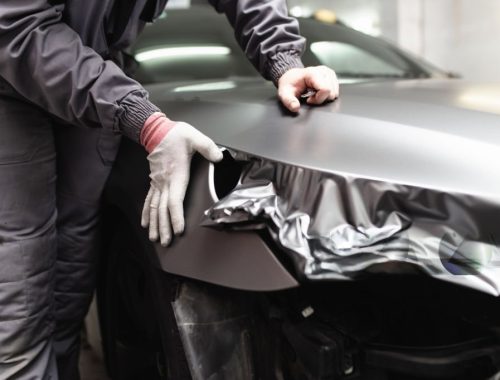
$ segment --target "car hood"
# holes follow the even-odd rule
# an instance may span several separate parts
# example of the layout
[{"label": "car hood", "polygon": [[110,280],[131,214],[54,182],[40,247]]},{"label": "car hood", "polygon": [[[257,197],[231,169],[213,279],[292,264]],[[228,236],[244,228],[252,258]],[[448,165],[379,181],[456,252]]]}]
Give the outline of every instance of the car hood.
[{"label": "car hood", "polygon": [[149,88],[152,100],[162,108],[170,117],[191,123],[215,140],[220,145],[261,157],[280,162],[326,172],[339,173],[388,182],[473,194],[486,194],[495,197],[500,193],[500,176],[495,175],[496,163],[500,156],[500,85],[474,84],[459,80],[426,80],[376,81],[342,85],[340,99],[317,108],[303,105],[298,115],[291,115],[278,104],[273,86],[258,80],[241,79],[215,82],[180,83],[173,85],[156,85]]},{"label": "car hood", "polygon": [[376,81],[343,85],[340,99],[320,107],[303,106],[298,115],[292,115],[279,105],[271,86],[253,80],[233,80],[220,82],[158,86],[151,89],[152,99],[173,118],[189,122],[232,151],[235,158],[248,162],[236,188],[206,211],[205,225],[224,225],[228,228],[242,226],[258,229],[265,226],[278,246],[290,254],[298,274],[312,280],[351,278],[372,271],[387,270],[387,264],[409,264],[434,277],[475,288],[496,295],[500,295],[500,231],[496,228],[500,211],[500,181],[496,173],[496,162],[500,155],[500,116],[495,106],[500,96],[500,86],[480,85],[452,80]]}]

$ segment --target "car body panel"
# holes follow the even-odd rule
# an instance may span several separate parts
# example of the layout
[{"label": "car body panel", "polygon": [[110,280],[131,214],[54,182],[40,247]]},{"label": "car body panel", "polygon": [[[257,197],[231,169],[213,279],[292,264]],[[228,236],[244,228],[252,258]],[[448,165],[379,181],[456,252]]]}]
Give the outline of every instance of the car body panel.
[{"label": "car body panel", "polygon": [[[339,176],[438,191],[459,196],[481,197],[485,204],[499,204],[500,180],[495,174],[495,163],[500,154],[499,106],[500,86],[490,84],[478,85],[459,80],[444,79],[442,72],[408,55],[385,41],[368,36],[341,25],[324,24],[312,19],[300,19],[301,29],[308,39],[309,47],[303,57],[306,64],[319,64],[321,57],[312,51],[312,44],[330,42],[350,45],[403,71],[405,80],[364,73],[357,60],[346,66],[352,75],[341,75],[341,79],[350,83],[341,84],[341,97],[334,102],[318,107],[303,105],[299,115],[292,115],[279,104],[274,86],[258,78],[237,46],[231,29],[222,16],[206,8],[196,7],[186,11],[168,11],[165,19],[148,27],[130,53],[136,57],[151,50],[203,46],[221,46],[232,53],[225,60],[199,56],[165,57],[139,62],[138,79],[146,83],[165,80],[169,82],[147,86],[151,98],[171,119],[185,121],[195,126],[221,146],[267,160]],[[269,290],[296,286],[297,282],[286,270],[260,236],[251,232],[213,230],[199,226],[204,211],[213,204],[207,188],[207,169],[194,164],[185,205],[187,225],[186,233],[167,248],[155,245],[162,268],[170,272],[238,288],[257,286]],[[133,153],[127,143],[123,147],[112,176],[116,189],[109,192],[113,198],[123,187],[133,193],[119,207],[130,213],[130,204],[135,204],[130,218],[139,220],[143,200],[148,187],[145,153]],[[188,22],[195,25],[180,36],[177,31]],[[263,266],[275,268],[278,278],[273,279],[273,271],[258,273]],[[135,181],[130,181],[128,170],[134,173]],[[251,278],[259,278],[259,286]],[[416,77],[429,79],[409,80]],[[141,169],[133,168],[139,163]]]},{"label": "car body panel", "polygon": [[163,247],[158,243],[150,243],[147,238],[147,230],[140,226],[141,211],[145,197],[149,187],[148,168],[146,153],[142,147],[128,140],[123,140],[117,160],[107,184],[105,194],[106,202],[118,211],[117,217],[126,219],[133,233],[141,242],[144,252],[134,252],[143,255],[151,248],[157,259],[154,264],[160,266],[166,272],[232,288],[256,291],[272,291],[296,287],[299,283],[280,262],[272,252],[271,248],[253,231],[240,231],[232,232],[213,229],[201,226],[200,222],[204,211],[214,203],[209,188],[209,163],[197,155],[193,160],[190,183],[187,190],[185,201],[185,233],[181,236],[176,236],[169,247]]},{"label": "car body panel", "polygon": [[[220,82],[186,82],[148,86],[152,100],[175,120],[183,120],[195,125],[220,145],[270,160],[358,178],[374,179],[385,183],[409,185],[449,192],[479,196],[494,203],[498,197],[499,181],[494,171],[496,159],[500,154],[497,143],[500,139],[499,116],[464,101],[464,96],[481,88],[493,93],[499,89],[495,86],[480,87],[456,80],[378,81],[343,85],[341,99],[321,107],[303,106],[299,115],[292,116],[277,103],[274,87],[260,80],[234,78],[226,89],[221,89]],[[234,288],[254,290],[276,290],[298,286],[298,282],[276,257],[272,250],[256,232],[226,231],[200,226],[204,211],[213,205],[214,200],[210,193],[208,163],[196,160],[192,168],[191,180],[185,203],[187,229],[184,236],[176,237],[169,248],[154,245],[161,267],[168,272]],[[148,189],[147,162],[142,148],[126,141],[122,147],[107,190],[121,209],[133,210],[129,217],[138,223],[143,200]],[[459,284],[460,277],[448,276]],[[136,174],[132,181],[129,175],[130,171]],[[137,227],[140,234],[146,234],[145,230]],[[118,189],[128,188],[127,195]],[[216,83],[217,90],[209,90]],[[124,198],[116,197],[121,192]]]},{"label": "car body panel", "polygon": [[204,211],[213,204],[209,188],[208,162],[204,161],[195,164],[190,185],[185,202],[185,214],[186,226],[184,236],[176,237],[170,246],[165,248],[158,244],[155,245],[162,268],[170,273],[181,275],[212,283],[237,289],[242,289],[256,291],[273,291],[295,287],[299,284],[283,266],[272,252],[271,248],[253,231],[227,231],[208,228],[201,225],[200,220]]},{"label": "car body panel", "polygon": [[[110,340],[127,351],[146,335],[167,345],[153,347],[150,362],[155,372],[163,369],[161,356],[174,373],[185,371],[183,357],[187,357],[193,377],[201,362],[212,375],[241,374],[242,362],[259,364],[254,376],[265,378],[339,377],[381,378],[402,376],[483,378],[498,371],[498,343],[494,337],[498,329],[496,299],[474,291],[435,282],[436,278],[478,289],[500,295],[500,282],[490,260],[500,258],[496,222],[499,210],[498,183],[494,170],[499,151],[498,112],[499,86],[435,79],[444,75],[401,52],[389,43],[363,35],[340,25],[319,25],[315,20],[300,20],[309,41],[347,42],[387,62],[405,61],[411,69],[403,72],[406,80],[389,79],[389,74],[369,79],[358,67],[342,86],[340,99],[320,107],[303,106],[299,115],[292,115],[279,105],[274,86],[259,79],[238,77],[248,71],[231,60],[187,59],[149,61],[143,77],[153,82],[165,79],[169,82],[148,87],[152,99],[170,118],[191,123],[245,162],[244,166],[228,158],[213,166],[195,154],[185,201],[186,231],[167,247],[149,241],[147,230],[140,226],[140,214],[149,185],[149,167],[143,147],[124,140],[105,192],[109,206],[113,241],[108,256],[107,276],[101,304]],[[219,34],[222,42],[229,41],[228,26],[195,11],[164,23],[160,22],[146,30],[140,49],[202,45],[196,40],[200,32],[209,39]],[[313,278],[292,254],[292,247],[318,249],[318,242],[306,239],[318,237],[337,249],[338,257],[325,251],[300,257],[320,259],[319,268],[335,267],[345,258],[356,269]],[[219,215],[232,216],[232,195],[261,217],[226,225],[216,220],[214,228],[205,227],[213,209],[222,204]],[[238,197],[238,189],[247,190],[256,183],[274,191],[277,197],[266,197],[263,209],[252,206],[271,192],[255,192],[256,197]],[[300,231],[271,227],[263,213],[286,210],[276,219],[298,224]],[[423,259],[434,263],[424,268],[406,259],[420,249]],[[294,246],[279,244],[277,234],[305,244]],[[363,268],[360,276],[351,275],[362,267],[349,256],[356,249]],[[325,229],[339,229],[343,246]],[[408,270],[429,276],[396,276]],[[170,37],[189,24],[184,37]],[[132,359],[108,361],[121,367]],[[366,260],[372,252],[377,260],[374,266]],[[304,62],[310,65],[313,54],[306,52]],[[117,320],[123,322],[123,331],[114,328]],[[356,69],[357,58],[344,67]],[[300,285],[295,291],[273,292]],[[361,280],[348,283],[333,280],[342,279]],[[207,356],[206,342],[213,348]],[[308,284],[304,279],[323,280]],[[184,277],[165,275],[161,270]]]},{"label": "car body panel", "polygon": [[[487,195],[496,199],[500,194],[500,177],[495,175],[496,162],[500,154],[500,110],[493,105],[500,97],[500,85],[477,85],[458,80],[377,81],[342,86],[340,99],[320,107],[303,106],[297,117],[279,107],[273,87],[256,80],[231,80],[234,88],[212,91],[178,92],[184,84],[154,86],[150,88],[151,98],[174,119],[183,120],[195,125],[220,145],[268,159],[325,172],[342,173],[358,177],[459,193]],[[479,99],[491,94],[490,105],[473,101],[475,95]]]},{"label": "car body panel", "polygon": [[[500,154],[500,118],[496,109],[487,102],[473,101],[481,94],[490,94],[493,101],[500,92],[500,86],[471,84],[463,81],[434,79],[405,81],[385,80],[368,81],[342,86],[340,99],[320,107],[303,105],[299,115],[292,115],[279,104],[272,86],[257,79],[234,78],[229,81],[163,84],[149,87],[151,99],[169,114],[170,118],[186,121],[196,126],[222,146],[263,159],[352,179],[378,182],[377,189],[402,185],[411,190],[407,194],[420,194],[413,200],[404,200],[404,194],[394,194],[396,204],[425,201],[434,206],[441,205],[435,217],[449,215],[441,223],[458,232],[464,241],[470,239],[483,242],[489,246],[499,237],[494,224],[494,205],[500,204],[500,179],[495,174],[495,163]],[[187,199],[186,204],[194,215],[201,215],[205,210]],[[239,282],[243,277],[236,275],[229,286],[249,286]],[[447,280],[459,283],[465,279],[449,274]],[[214,231],[211,238],[219,237],[229,232]],[[187,265],[175,273],[187,273],[192,270]],[[374,199],[358,199],[368,207]],[[442,194],[452,201],[441,202]],[[195,239],[193,231],[185,235]],[[198,261],[205,261],[201,252]],[[164,268],[172,268],[170,264],[164,263]],[[204,205],[210,207],[208,197]]]}]

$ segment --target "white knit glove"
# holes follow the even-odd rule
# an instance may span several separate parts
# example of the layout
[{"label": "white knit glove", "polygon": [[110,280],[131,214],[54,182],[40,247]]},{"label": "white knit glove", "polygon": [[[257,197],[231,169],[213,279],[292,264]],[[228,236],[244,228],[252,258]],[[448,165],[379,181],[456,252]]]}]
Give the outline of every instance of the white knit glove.
[{"label": "white knit glove", "polygon": [[192,156],[195,152],[199,152],[207,159],[213,162],[221,161],[223,154],[212,140],[190,125],[183,122],[177,122],[174,126],[148,156],[150,167],[150,189],[146,198],[142,214],[141,225],[145,228],[149,226],[149,239],[154,242],[160,238],[161,246],[167,246],[172,238],[171,225],[175,235],[181,234],[184,230],[184,218],[183,203],[190,175],[190,165]]}]

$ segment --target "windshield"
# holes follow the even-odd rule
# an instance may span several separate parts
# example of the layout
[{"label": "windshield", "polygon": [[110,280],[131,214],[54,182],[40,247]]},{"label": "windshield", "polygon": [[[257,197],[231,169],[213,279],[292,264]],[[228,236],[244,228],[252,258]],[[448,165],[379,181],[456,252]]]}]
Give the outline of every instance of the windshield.
[{"label": "windshield", "polygon": [[[259,76],[257,72],[248,61],[236,42],[233,31],[224,16],[219,15],[210,8],[196,7],[190,9],[169,11],[164,18],[147,27],[132,50],[132,54],[138,63],[137,79],[143,83],[150,83],[231,78],[235,76]],[[307,48],[302,60],[306,66],[317,65],[327,65],[336,71],[340,79],[353,78],[423,78],[432,76],[439,73],[419,61],[407,55],[392,45],[380,39],[368,36],[339,24],[327,24],[311,19],[299,19],[301,33],[307,38]]]},{"label": "windshield", "polygon": [[404,64],[400,59],[397,65],[388,62],[356,46],[344,42],[330,41],[318,41],[310,44],[310,51],[326,66],[334,67],[340,76],[390,76],[400,77],[405,75]]}]

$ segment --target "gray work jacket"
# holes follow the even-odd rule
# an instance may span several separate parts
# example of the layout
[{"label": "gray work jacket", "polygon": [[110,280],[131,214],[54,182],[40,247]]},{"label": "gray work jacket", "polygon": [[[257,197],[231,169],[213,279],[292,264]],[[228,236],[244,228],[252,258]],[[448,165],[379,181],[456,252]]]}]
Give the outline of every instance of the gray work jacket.
[{"label": "gray work jacket", "polygon": [[[59,4],[53,5],[51,0],[1,0],[0,5],[0,75],[27,99],[68,123],[90,127],[105,127],[121,133],[138,142],[144,120],[159,109],[147,100],[147,93],[141,85],[129,77],[110,59],[106,59],[113,50],[122,49],[134,41],[144,24],[140,17],[146,5],[154,5],[153,19],[160,15],[168,0],[135,0],[135,5],[123,32],[114,42],[109,43],[109,36],[115,24],[114,16],[114,0],[66,0]],[[305,41],[299,34],[297,21],[287,15],[285,0],[208,0],[217,11],[225,13],[235,32],[236,38],[249,59],[265,78],[275,81],[288,69],[302,66],[300,59]]]}]

